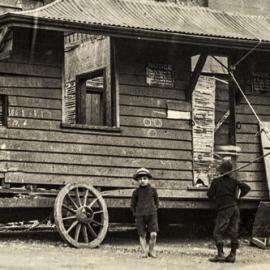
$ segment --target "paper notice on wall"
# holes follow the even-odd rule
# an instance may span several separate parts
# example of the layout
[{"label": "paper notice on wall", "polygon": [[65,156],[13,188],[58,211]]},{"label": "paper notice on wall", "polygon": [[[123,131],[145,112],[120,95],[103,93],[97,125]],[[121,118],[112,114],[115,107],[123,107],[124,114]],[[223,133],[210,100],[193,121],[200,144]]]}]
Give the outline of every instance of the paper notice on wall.
[{"label": "paper notice on wall", "polygon": [[198,80],[197,84],[193,92],[192,99],[192,116],[194,121],[193,132],[193,161],[194,179],[194,183],[198,185],[203,185],[207,186],[209,183],[209,173],[213,164],[214,144],[215,115],[215,87],[216,89],[215,80],[213,77],[204,76],[200,76]]}]

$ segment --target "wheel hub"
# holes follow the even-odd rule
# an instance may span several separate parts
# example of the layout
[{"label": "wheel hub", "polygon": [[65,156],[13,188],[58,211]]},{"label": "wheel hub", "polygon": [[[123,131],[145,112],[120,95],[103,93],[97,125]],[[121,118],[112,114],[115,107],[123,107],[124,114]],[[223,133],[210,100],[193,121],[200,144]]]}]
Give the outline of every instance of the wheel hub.
[{"label": "wheel hub", "polygon": [[89,223],[93,218],[94,216],[93,210],[88,207],[82,206],[84,207],[79,208],[77,211],[76,216],[78,220],[79,221],[85,224]]}]

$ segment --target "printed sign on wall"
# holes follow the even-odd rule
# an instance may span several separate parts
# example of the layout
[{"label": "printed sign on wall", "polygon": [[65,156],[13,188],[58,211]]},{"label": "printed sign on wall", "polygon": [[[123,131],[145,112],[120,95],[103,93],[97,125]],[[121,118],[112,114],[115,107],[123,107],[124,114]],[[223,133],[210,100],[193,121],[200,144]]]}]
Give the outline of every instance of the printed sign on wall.
[{"label": "printed sign on wall", "polygon": [[172,65],[166,64],[161,64],[149,63],[146,67],[146,81],[147,85],[152,86],[156,86],[166,88],[173,88],[174,86],[173,69]]},{"label": "printed sign on wall", "polygon": [[209,172],[213,163],[214,145],[215,114],[215,78],[211,77],[204,76],[200,76],[197,83],[195,90],[193,92],[192,101],[193,119],[195,124],[193,127],[193,160],[194,180],[195,184],[201,184],[207,186],[209,183]]}]

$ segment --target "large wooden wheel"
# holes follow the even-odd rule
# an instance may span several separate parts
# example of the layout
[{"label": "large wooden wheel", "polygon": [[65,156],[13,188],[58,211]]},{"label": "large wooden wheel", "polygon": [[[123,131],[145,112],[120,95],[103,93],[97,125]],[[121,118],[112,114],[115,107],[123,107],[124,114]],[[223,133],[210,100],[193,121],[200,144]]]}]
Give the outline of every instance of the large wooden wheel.
[{"label": "large wooden wheel", "polygon": [[92,185],[86,184],[68,184],[61,189],[55,201],[54,210],[54,214],[55,224],[61,237],[71,245],[78,248],[87,247],[93,248],[98,246],[102,242],[106,235],[108,227],[108,213],[106,204],[101,194]]}]

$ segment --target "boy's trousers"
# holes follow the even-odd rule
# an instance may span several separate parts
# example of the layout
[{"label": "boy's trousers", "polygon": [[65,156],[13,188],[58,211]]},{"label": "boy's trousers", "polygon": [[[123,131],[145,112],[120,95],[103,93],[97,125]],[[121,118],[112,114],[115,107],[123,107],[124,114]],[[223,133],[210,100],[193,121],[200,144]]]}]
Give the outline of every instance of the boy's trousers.
[{"label": "boy's trousers", "polygon": [[223,238],[226,231],[227,231],[231,239],[231,243],[237,245],[238,247],[239,243],[239,238],[238,240],[239,234],[240,213],[238,206],[234,206],[224,209],[218,210],[217,215],[215,226],[213,234],[216,245],[223,245]]}]

